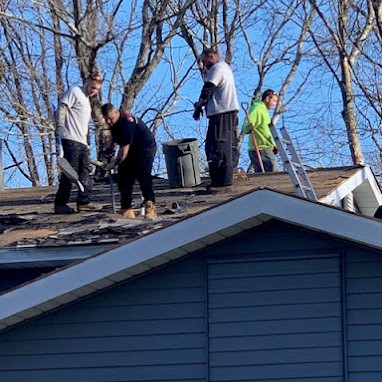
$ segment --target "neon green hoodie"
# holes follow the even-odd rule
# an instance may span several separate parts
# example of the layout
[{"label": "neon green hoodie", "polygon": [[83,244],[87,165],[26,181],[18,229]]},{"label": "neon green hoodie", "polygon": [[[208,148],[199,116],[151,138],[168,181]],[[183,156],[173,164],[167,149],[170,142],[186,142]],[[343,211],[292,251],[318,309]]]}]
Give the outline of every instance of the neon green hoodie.
[{"label": "neon green hoodie", "polygon": [[[251,125],[253,126],[255,135],[258,145],[260,149],[265,148],[269,148],[273,149],[276,145],[271,133],[269,126],[271,121],[269,112],[264,102],[260,100],[256,100],[252,102],[252,103],[248,111],[249,120],[251,121]],[[245,135],[250,133],[250,126],[247,121],[246,117],[242,127],[242,131]],[[255,150],[252,138],[251,136],[248,141],[248,150]]]}]

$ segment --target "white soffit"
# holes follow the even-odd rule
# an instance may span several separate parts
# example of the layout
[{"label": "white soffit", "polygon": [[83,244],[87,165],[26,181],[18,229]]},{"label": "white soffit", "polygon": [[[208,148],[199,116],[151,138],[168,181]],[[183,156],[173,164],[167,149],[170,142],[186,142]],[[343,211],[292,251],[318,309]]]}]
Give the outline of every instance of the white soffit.
[{"label": "white soffit", "polygon": [[272,218],[276,218],[286,222],[329,234],[341,238],[376,248],[382,249],[381,223],[377,220],[346,212],[318,203],[269,190],[264,189],[255,191],[184,220],[101,254],[97,255],[19,287],[0,296],[0,329],[50,310],[68,301],[72,301],[120,281],[144,272],[158,265],[186,255],[197,249],[258,225]]}]

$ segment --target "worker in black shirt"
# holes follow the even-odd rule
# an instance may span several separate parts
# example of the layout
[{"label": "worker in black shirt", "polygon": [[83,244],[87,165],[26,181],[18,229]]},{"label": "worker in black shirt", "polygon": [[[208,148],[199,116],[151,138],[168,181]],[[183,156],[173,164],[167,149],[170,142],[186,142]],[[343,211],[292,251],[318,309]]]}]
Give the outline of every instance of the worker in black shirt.
[{"label": "worker in black shirt", "polygon": [[107,169],[111,169],[118,165],[118,186],[121,197],[121,212],[124,218],[135,218],[135,213],[132,207],[132,202],[133,186],[136,179],[140,186],[143,198],[143,205],[145,208],[145,217],[149,219],[155,219],[157,215],[155,209],[155,197],[151,173],[156,150],[156,143],[153,135],[147,126],[143,121],[126,111],[119,110],[110,103],[107,103],[102,106],[102,113],[111,130],[112,137],[115,143],[119,145],[119,152],[112,162],[107,165]]}]

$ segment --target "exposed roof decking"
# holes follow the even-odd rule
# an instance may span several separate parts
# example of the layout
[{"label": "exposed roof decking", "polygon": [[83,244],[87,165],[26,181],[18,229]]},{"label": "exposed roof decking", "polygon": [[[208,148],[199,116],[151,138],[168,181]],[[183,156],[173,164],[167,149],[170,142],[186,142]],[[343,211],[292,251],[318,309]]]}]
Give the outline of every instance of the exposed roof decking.
[{"label": "exposed roof decking", "polygon": [[[186,189],[168,189],[166,180],[155,180],[155,186],[157,197],[157,206],[160,219],[154,222],[146,222],[139,219],[132,221],[117,220],[121,217],[112,213],[110,199],[110,190],[108,184],[99,184],[95,186],[94,200],[105,205],[104,209],[99,213],[93,214],[53,215],[54,187],[46,187],[6,190],[0,193],[0,248],[51,247],[66,245],[103,244],[118,244],[142,234],[142,232],[170,224],[186,216],[194,214],[255,189],[264,187],[286,193],[294,194],[294,189],[287,173],[267,173],[249,176],[249,180],[238,180],[232,192],[216,195],[207,195],[202,185]],[[355,167],[346,168],[319,169],[308,172],[319,199],[326,197],[329,203],[336,197],[331,194],[341,184],[348,182],[351,177],[355,183],[354,178],[363,178],[366,169]],[[186,212],[172,215],[164,215],[165,211],[171,208],[173,201],[188,208]],[[375,196],[366,184],[365,190],[369,190],[369,197],[374,198],[375,204]],[[117,202],[119,199],[118,192],[116,192]],[[139,190],[136,194],[139,200]],[[344,191],[349,192],[349,187]]]}]

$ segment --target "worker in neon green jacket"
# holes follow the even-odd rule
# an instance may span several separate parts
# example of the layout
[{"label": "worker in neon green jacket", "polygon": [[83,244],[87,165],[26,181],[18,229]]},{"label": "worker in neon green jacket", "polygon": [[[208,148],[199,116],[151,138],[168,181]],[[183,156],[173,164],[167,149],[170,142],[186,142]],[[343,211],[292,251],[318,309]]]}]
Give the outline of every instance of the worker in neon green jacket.
[{"label": "worker in neon green jacket", "polygon": [[[254,100],[249,108],[248,115],[250,122],[249,124],[246,117],[242,127],[242,132],[245,134],[250,134],[252,129],[253,129],[263,164],[265,172],[277,172],[279,169],[275,156],[278,152],[278,150],[270,130],[269,125],[271,121],[269,110],[276,105],[278,98],[277,93],[271,89],[264,91],[260,100]],[[248,151],[252,166],[254,167],[255,172],[262,172],[261,166],[255,148],[252,136],[250,136],[248,142]]]}]

